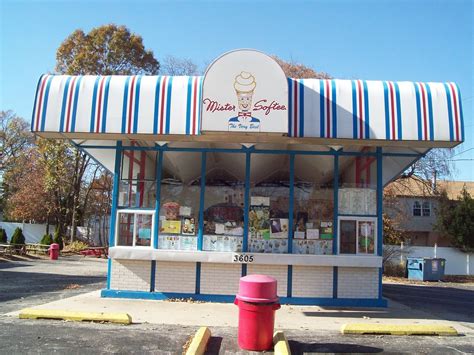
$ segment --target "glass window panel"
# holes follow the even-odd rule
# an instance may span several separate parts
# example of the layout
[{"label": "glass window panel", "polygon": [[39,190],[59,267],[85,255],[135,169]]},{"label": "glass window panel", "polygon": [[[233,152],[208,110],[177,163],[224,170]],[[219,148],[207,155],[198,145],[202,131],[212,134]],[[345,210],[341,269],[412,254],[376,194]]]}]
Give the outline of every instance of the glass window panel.
[{"label": "glass window panel", "polygon": [[135,246],[151,246],[151,239],[153,231],[152,230],[152,226],[153,214],[137,214],[136,217],[137,229],[135,239]]},{"label": "glass window panel", "polygon": [[117,244],[119,246],[132,246],[133,242],[134,228],[135,218],[134,214],[128,213],[118,213],[118,219]]},{"label": "glass window panel", "polygon": [[197,250],[197,238],[199,222],[200,188],[201,164],[201,153],[195,152],[164,152],[163,157],[163,165],[161,187],[161,195],[159,219],[159,237],[158,246],[160,249],[193,250]]},{"label": "glass window panel", "polygon": [[252,252],[263,253],[286,253],[288,250],[289,218],[289,155],[252,154],[251,159],[251,164],[250,179],[251,181],[249,219],[249,250]]},{"label": "glass window panel", "polygon": [[422,212],[423,216],[427,216],[429,217],[431,212],[430,203],[431,202],[426,201],[424,203],[423,201]]},{"label": "glass window panel", "polygon": [[[356,215],[377,215],[376,199],[377,177],[377,164],[376,157],[372,156],[341,156],[339,159],[339,199],[338,203],[339,207],[339,214]],[[374,149],[362,149],[363,152],[372,152]]]},{"label": "glass window panel", "polygon": [[413,216],[421,216],[422,211],[420,202],[418,201],[414,201],[413,208]]},{"label": "glass window panel", "polygon": [[332,254],[333,237],[334,199],[333,181],[334,161],[333,156],[322,156],[296,155],[295,160],[294,213],[293,236],[293,254],[322,254],[320,255]]},{"label": "glass window panel", "polygon": [[203,250],[212,251],[229,251],[238,252],[242,251],[244,227],[245,171],[245,154],[227,153],[207,153],[206,168],[206,186],[204,204],[204,223]]},{"label": "glass window panel", "polygon": [[370,221],[358,221],[358,254],[374,254],[375,228],[375,223]]},{"label": "glass window panel", "polygon": [[340,254],[356,254],[356,247],[357,225],[357,220],[346,220],[340,219]]}]

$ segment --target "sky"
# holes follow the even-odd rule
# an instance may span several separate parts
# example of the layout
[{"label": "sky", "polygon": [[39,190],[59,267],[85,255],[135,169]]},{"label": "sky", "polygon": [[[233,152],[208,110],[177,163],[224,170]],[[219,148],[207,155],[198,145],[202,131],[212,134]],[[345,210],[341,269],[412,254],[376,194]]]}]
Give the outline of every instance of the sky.
[{"label": "sky", "polygon": [[131,31],[142,36],[147,49],[151,49],[159,60],[168,55],[191,59],[202,67],[226,51],[239,48],[253,48],[310,66],[340,79],[352,79],[438,82],[455,81],[461,89],[465,128],[465,142],[456,148],[454,179],[474,181],[474,139],[473,60],[474,56],[473,33],[473,2],[469,0],[424,1],[420,0],[390,1],[379,0],[343,1],[81,1],[22,1],[0,0],[0,110],[10,109],[23,118],[30,120],[37,80],[42,73],[54,72],[56,50],[62,41],[77,28],[87,32],[95,27],[110,23],[127,26]]}]

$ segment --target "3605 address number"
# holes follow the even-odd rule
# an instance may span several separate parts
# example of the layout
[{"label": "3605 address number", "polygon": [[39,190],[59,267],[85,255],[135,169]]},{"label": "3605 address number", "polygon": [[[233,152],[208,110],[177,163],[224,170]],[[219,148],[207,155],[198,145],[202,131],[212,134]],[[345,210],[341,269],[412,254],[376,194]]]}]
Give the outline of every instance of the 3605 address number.
[{"label": "3605 address number", "polygon": [[237,263],[250,263],[254,262],[254,255],[248,254],[233,254],[232,257],[232,262]]}]

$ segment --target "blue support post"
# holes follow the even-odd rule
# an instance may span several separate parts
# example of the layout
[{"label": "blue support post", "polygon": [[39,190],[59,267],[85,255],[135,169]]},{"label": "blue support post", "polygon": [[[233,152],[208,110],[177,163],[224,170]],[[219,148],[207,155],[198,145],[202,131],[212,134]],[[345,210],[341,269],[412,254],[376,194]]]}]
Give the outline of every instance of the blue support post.
[{"label": "blue support post", "polygon": [[[377,200],[377,255],[381,257],[383,256],[383,193],[383,152],[381,147],[376,147],[377,175],[377,194],[376,192]],[[379,299],[382,299],[382,267],[379,270]]]},{"label": "blue support post", "polygon": [[199,229],[197,245],[198,251],[202,251],[203,244],[204,224],[204,201],[205,197],[206,175],[206,152],[202,152],[201,163],[201,182],[200,196],[199,219]]},{"label": "blue support post", "polygon": [[251,155],[250,151],[246,151],[246,167],[245,182],[244,205],[244,227],[243,244],[242,251],[247,253],[248,249],[249,229],[248,225],[249,219],[250,197],[250,169]]},{"label": "blue support post", "polygon": [[[333,253],[334,255],[338,254],[338,220],[339,216],[338,203],[339,177],[339,151],[334,151],[334,162],[333,195],[334,216],[333,219]],[[337,300],[338,294],[338,267],[334,265],[333,270],[333,298]]]},{"label": "blue support post", "polygon": [[156,171],[156,184],[155,205],[154,228],[154,237],[153,242],[154,240],[153,248],[158,250],[159,228],[159,217],[161,193],[162,168],[163,160],[163,150],[159,150],[158,153]]},{"label": "blue support post", "polygon": [[[111,247],[115,246],[116,220],[118,202],[119,188],[121,167],[122,151],[122,141],[117,141],[116,148],[115,161],[113,182],[112,199],[111,213],[110,222],[109,246]],[[108,262],[107,287],[107,289],[110,289],[111,273],[111,260],[109,257]]]}]

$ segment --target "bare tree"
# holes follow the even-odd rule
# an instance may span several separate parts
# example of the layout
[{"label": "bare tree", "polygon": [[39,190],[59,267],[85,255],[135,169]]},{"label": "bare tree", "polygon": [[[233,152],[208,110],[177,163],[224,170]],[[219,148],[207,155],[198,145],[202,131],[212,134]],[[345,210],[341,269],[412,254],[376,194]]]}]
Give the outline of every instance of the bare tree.
[{"label": "bare tree", "polygon": [[178,76],[190,76],[199,75],[202,73],[198,67],[191,59],[187,58],[179,58],[174,56],[168,55],[162,60],[161,65],[161,72],[163,75]]}]

